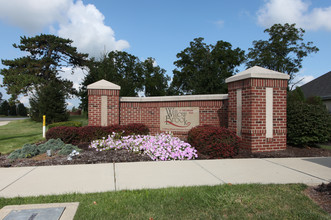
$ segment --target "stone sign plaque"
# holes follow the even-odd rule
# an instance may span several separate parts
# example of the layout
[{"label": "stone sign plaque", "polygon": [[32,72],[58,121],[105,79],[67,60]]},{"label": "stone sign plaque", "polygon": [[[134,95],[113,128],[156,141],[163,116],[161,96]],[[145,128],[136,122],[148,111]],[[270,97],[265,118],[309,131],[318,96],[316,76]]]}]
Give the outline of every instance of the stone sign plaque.
[{"label": "stone sign plaque", "polygon": [[14,210],[9,213],[4,219],[5,220],[46,220],[44,219],[51,220],[59,220],[62,214],[65,209],[65,207],[56,207],[54,208],[48,208],[34,209],[18,210]]},{"label": "stone sign plaque", "polygon": [[188,131],[192,128],[199,125],[199,107],[163,107],[165,108],[160,108],[160,130],[163,131]]}]

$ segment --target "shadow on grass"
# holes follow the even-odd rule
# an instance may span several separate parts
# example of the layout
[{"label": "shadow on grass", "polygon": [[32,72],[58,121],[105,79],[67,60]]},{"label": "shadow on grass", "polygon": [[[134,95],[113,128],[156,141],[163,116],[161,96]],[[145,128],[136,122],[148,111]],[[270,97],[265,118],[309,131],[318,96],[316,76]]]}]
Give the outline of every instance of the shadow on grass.
[{"label": "shadow on grass", "polygon": [[31,137],[41,135],[41,133],[36,133],[27,135],[16,136],[4,138],[0,138],[0,141],[13,139],[20,138]]}]

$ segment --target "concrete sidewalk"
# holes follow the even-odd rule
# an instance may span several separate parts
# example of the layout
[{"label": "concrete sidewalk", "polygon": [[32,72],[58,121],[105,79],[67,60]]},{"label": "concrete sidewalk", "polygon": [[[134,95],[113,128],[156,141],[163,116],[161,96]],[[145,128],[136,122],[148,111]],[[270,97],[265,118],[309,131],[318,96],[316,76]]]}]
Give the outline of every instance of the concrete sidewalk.
[{"label": "concrete sidewalk", "polygon": [[156,162],[138,162],[126,163],[106,164],[49,166],[37,167],[7,168],[0,168],[0,197],[32,196],[58,194],[71,193],[75,192],[82,193],[99,192],[130,189],[159,188],[177,186],[215,185],[229,183],[233,184],[256,183],[266,184],[271,183],[285,184],[286,183],[304,183],[310,185],[315,185],[331,181],[331,157],[325,158],[283,158],[261,159],[233,159],[211,160],[178,161]]},{"label": "concrete sidewalk", "polygon": [[3,126],[8,124],[9,123],[11,122],[9,121],[0,121],[0,126]]}]

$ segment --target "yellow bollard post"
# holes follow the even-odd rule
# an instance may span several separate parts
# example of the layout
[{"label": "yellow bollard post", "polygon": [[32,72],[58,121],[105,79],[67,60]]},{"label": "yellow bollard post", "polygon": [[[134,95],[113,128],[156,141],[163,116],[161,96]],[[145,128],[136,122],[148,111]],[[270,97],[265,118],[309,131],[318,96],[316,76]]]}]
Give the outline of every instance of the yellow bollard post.
[{"label": "yellow bollard post", "polygon": [[45,127],[46,123],[46,117],[47,116],[43,115],[43,138],[45,138],[46,129],[46,125]]}]

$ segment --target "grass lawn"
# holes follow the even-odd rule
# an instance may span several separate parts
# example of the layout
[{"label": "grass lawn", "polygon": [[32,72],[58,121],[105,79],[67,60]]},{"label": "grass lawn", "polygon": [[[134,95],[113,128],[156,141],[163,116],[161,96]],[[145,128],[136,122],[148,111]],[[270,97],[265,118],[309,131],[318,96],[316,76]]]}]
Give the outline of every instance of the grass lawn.
[{"label": "grass lawn", "polygon": [[87,126],[88,124],[88,118],[87,120],[86,116],[82,115],[78,116],[70,116],[69,121],[78,121],[82,123],[82,126]]},{"label": "grass lawn", "polygon": [[0,151],[2,154],[6,154],[18,148],[21,148],[24,144],[29,143],[33,143],[38,141],[43,140],[42,133],[42,123],[36,122],[33,121],[29,119],[24,119],[26,120],[21,120],[13,121],[6,125],[2,126],[0,126]]},{"label": "grass lawn", "polygon": [[56,196],[46,196],[6,199],[0,198],[0,208],[7,205],[72,202],[79,202],[80,204],[74,219],[154,219],[223,219],[227,218],[232,219],[255,219],[259,218],[266,219],[331,219],[331,217],[307,197],[302,193],[306,186],[302,184],[274,185],[268,185],[251,184],[247,185],[226,185],[210,186],[188,187],[147,190],[123,191],[102,193],[80,194],[71,194]]},{"label": "grass lawn", "polygon": [[[8,154],[16,149],[21,148],[25,144],[30,143],[34,143],[43,140],[42,133],[42,123],[33,121],[29,119],[12,121],[8,124],[0,127],[0,154]],[[83,116],[70,116],[69,120],[82,122],[83,126],[85,126],[88,124],[88,120]]]},{"label": "grass lawn", "polygon": [[318,146],[323,149],[331,150],[331,145],[330,144],[326,145],[328,144],[319,144]]}]

